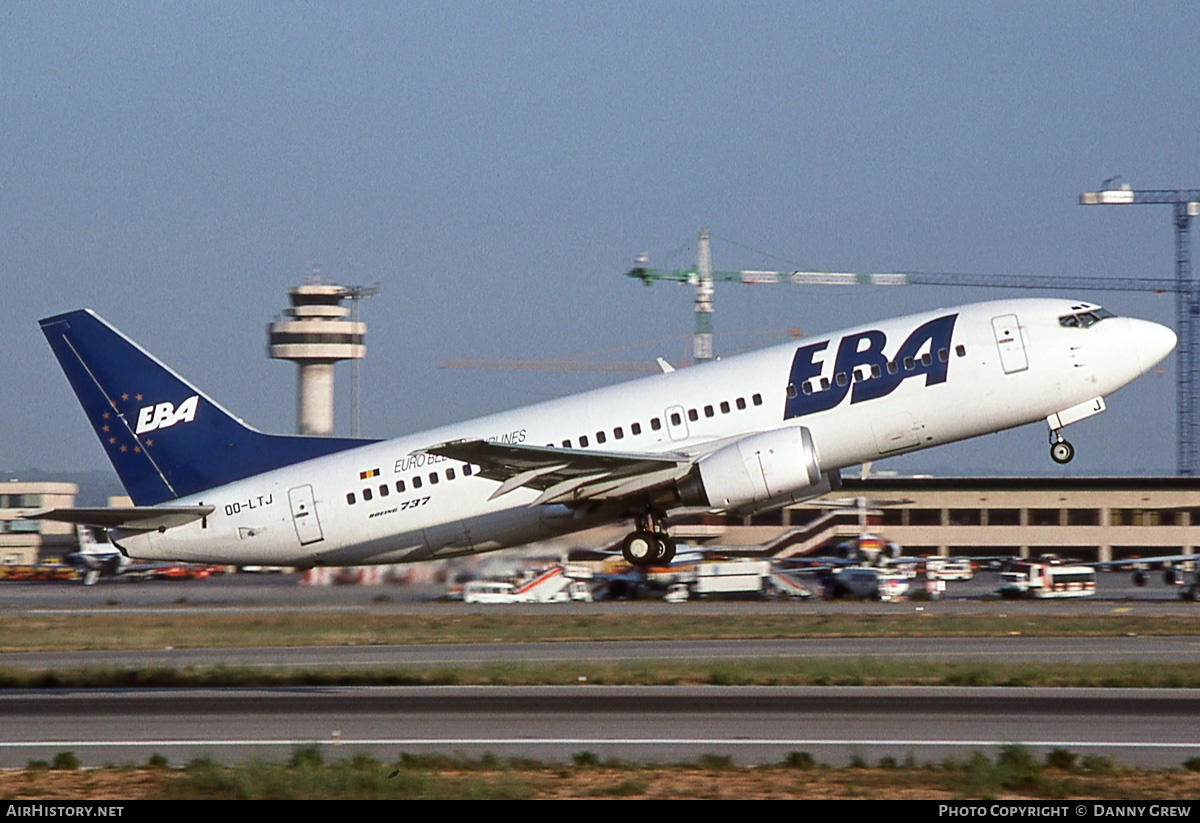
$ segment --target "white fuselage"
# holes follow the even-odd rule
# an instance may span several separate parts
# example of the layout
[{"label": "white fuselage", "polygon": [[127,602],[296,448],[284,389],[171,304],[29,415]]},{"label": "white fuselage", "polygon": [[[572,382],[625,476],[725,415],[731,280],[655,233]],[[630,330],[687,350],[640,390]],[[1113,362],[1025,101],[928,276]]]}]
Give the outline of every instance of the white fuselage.
[{"label": "white fuselage", "polygon": [[[535,541],[619,518],[628,511],[619,501],[586,506],[530,505],[538,493],[525,487],[492,498],[500,483],[479,476],[467,465],[423,451],[450,440],[480,440],[628,454],[686,454],[700,457],[749,435],[801,424],[810,430],[822,473],[1029,423],[1112,393],[1155,365],[1175,344],[1171,330],[1146,321],[1111,317],[1086,328],[1062,326],[1059,318],[1086,304],[1054,298],[995,302],[924,313],[821,336],[357,448],[268,472],[170,503],[215,506],[208,518],[161,532],[116,534],[119,543],[132,557],[221,563],[306,566],[405,562],[493,550]],[[947,345],[913,342],[915,330],[955,315]],[[944,365],[941,383],[920,372],[922,356]],[[821,408],[784,419],[786,410]],[[892,360],[897,373],[889,377],[887,367]]]}]

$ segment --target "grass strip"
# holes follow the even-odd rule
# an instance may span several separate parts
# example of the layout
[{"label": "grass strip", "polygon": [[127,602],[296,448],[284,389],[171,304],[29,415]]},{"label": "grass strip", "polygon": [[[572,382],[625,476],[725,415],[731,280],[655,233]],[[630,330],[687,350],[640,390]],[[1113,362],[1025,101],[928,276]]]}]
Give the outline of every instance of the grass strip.
[{"label": "grass strip", "polygon": [[88,667],[48,670],[0,667],[0,688],[178,688],[221,687],[489,685],[493,686],[586,685],[849,686],[956,686],[1129,688],[1200,688],[1200,663],[1170,663],[1147,666],[1141,663],[1041,663],[898,661],[866,658],[857,660],[827,659],[746,660],[735,663],[639,662],[608,664],[586,662],[542,664],[489,662],[481,665],[354,669],[215,666],[126,668],[118,667]]},{"label": "grass strip", "polygon": [[1004,746],[992,757],[978,751],[964,760],[918,763],[911,754],[901,762],[888,755],[871,764],[859,754],[847,768],[822,766],[807,752],[790,752],[775,766],[740,767],[723,754],[701,755],[695,762],[678,764],[635,763],[601,759],[592,752],[577,752],[568,764],[496,757],[402,753],[389,763],[362,752],[341,752],[334,758],[329,748],[298,747],[286,762],[255,761],[230,767],[204,757],[174,768],[160,755],[152,755],[146,764],[81,770],[71,752],[62,752],[51,761],[31,761],[25,769],[0,772],[0,798],[6,800],[93,799],[545,799],[662,798],[727,799],[887,797],[891,799],[1057,799],[1188,800],[1200,795],[1200,763],[1193,757],[1175,769],[1131,769],[1099,756],[1085,756],[1055,748],[1041,757],[1019,745]]},{"label": "grass strip", "polygon": [[0,652],[110,650],[284,646],[385,645],[453,643],[724,639],[832,637],[1083,637],[1132,635],[1189,636],[1197,632],[1194,615],[1067,615],[1023,612],[971,615],[925,612],[920,613],[800,615],[727,612],[696,614],[564,614],[547,605],[545,614],[479,613],[420,615],[326,613],[200,613],[166,610],[158,614],[6,615],[0,623]]}]

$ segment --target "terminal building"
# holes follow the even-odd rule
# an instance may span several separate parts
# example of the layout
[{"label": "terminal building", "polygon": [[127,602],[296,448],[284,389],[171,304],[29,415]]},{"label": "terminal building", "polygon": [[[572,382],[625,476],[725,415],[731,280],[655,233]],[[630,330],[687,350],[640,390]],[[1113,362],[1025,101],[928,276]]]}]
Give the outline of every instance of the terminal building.
[{"label": "terminal building", "polygon": [[[1130,478],[896,478],[846,479],[842,489],[824,499],[846,500],[850,505],[833,509],[814,500],[750,517],[685,516],[672,519],[671,531],[681,543],[737,549],[737,553],[786,557],[827,553],[840,541],[859,536],[864,526],[855,499],[862,498],[866,529],[901,545],[906,556],[1038,556],[1046,553],[1090,562],[1174,554],[1194,554],[1200,546],[1200,478],[1176,477]],[[56,561],[75,549],[77,536],[69,523],[21,519],[22,514],[34,509],[73,507],[78,490],[74,482],[0,482],[0,564],[27,564]]]},{"label": "terminal building", "polygon": [[[1124,478],[893,478],[847,479],[841,489],[828,497],[852,501],[860,496],[867,511],[866,529],[901,545],[906,555],[1036,556],[1046,554],[1087,561],[1121,560],[1139,556],[1194,553],[1200,545],[1200,479],[1185,477]],[[824,553],[839,542],[860,533],[859,513],[854,507],[834,509],[808,502],[746,518],[687,518],[671,531],[682,541],[703,545],[766,546],[771,555],[788,556]]]},{"label": "terminal building", "polygon": [[31,482],[9,481],[0,483],[0,565],[29,565],[57,560],[76,550],[77,542],[75,530],[71,524],[49,521],[22,519],[20,515],[31,510],[50,508],[72,508],[79,490],[76,484],[64,482]]}]

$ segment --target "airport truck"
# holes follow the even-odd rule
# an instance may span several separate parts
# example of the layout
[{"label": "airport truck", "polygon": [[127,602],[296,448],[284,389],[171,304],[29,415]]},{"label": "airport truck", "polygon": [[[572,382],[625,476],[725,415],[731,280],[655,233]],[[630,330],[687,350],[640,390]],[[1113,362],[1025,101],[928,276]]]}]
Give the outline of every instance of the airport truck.
[{"label": "airport truck", "polygon": [[771,564],[767,561],[728,561],[697,564],[694,575],[671,586],[665,598],[669,602],[681,602],[690,598],[721,597],[765,597],[767,581],[771,574]]}]

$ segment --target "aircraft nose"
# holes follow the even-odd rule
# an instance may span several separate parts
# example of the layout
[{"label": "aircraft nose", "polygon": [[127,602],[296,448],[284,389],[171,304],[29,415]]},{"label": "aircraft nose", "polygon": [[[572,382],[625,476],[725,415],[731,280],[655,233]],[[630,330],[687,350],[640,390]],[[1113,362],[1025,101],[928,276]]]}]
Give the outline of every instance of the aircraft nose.
[{"label": "aircraft nose", "polygon": [[1170,327],[1147,321],[1130,319],[1130,328],[1133,343],[1142,372],[1148,371],[1163,359],[1175,348],[1177,341],[1176,333]]}]

